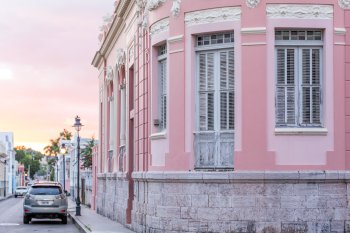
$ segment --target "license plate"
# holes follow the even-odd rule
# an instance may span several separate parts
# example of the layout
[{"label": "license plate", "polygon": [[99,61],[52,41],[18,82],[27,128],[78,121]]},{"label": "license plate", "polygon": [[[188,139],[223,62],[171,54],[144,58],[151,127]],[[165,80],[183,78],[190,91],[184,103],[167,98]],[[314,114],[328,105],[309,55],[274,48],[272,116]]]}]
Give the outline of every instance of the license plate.
[{"label": "license plate", "polygon": [[51,205],[51,202],[49,201],[39,201],[39,205]]}]

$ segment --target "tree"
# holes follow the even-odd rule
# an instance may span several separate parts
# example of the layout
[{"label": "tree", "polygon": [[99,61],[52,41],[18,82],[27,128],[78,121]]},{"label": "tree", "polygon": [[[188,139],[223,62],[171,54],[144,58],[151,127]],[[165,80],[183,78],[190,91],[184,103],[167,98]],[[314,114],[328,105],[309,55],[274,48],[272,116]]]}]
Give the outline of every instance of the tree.
[{"label": "tree", "polygon": [[81,152],[82,158],[82,167],[89,169],[91,169],[92,165],[92,162],[93,148],[95,145],[95,140],[93,136],[91,139],[92,140],[89,140],[87,145],[83,148]]},{"label": "tree", "polygon": [[60,138],[64,139],[65,140],[71,140],[72,136],[72,133],[65,129],[61,132],[60,133]]},{"label": "tree", "polygon": [[44,150],[45,153],[48,157],[49,155],[48,162],[49,168],[51,172],[50,175],[50,180],[53,180],[54,173],[53,171],[54,169],[53,168],[56,164],[58,159],[57,156],[60,152],[60,140],[71,140],[72,136],[72,133],[65,129],[59,133],[59,137],[55,139],[50,139],[50,144],[45,147]]},{"label": "tree", "polygon": [[18,146],[14,148],[16,155],[15,159],[20,163],[24,165],[25,171],[26,172],[28,173],[29,168],[30,170],[30,178],[32,178],[33,179],[36,172],[38,172],[41,168],[40,164],[40,160],[43,158],[43,154],[30,148],[27,148],[23,146]]}]

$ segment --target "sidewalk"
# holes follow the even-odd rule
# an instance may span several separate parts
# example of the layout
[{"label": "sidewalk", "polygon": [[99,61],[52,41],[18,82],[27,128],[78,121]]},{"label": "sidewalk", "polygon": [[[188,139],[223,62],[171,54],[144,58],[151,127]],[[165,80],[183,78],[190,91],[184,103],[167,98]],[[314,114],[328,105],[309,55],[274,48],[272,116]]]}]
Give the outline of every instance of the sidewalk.
[{"label": "sidewalk", "polygon": [[7,200],[5,199],[12,198],[13,197],[12,193],[11,195],[4,197],[0,197],[0,201]]},{"label": "sidewalk", "polygon": [[75,216],[75,210],[76,204],[70,199],[72,198],[68,198],[68,216],[81,232],[86,233],[132,233],[134,232],[126,228],[122,225],[103,216],[98,214],[93,210],[81,204],[81,216]]}]

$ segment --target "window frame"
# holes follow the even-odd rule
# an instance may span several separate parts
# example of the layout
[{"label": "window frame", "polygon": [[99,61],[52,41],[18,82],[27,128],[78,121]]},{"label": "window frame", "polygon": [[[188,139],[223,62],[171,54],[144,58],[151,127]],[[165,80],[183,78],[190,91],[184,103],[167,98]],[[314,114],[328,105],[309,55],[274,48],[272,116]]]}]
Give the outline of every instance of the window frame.
[{"label": "window frame", "polygon": [[[159,132],[163,132],[166,131],[167,127],[167,121],[168,113],[167,115],[168,105],[168,93],[167,89],[168,79],[168,50],[166,42],[165,44],[159,45],[157,49],[158,54],[157,55],[157,63],[158,89],[157,87],[158,95],[158,118],[160,122],[159,121],[158,130]],[[163,107],[163,100],[165,96],[165,110]],[[163,74],[162,70],[165,66],[165,70]]]},{"label": "window frame", "polygon": [[[274,53],[275,55],[274,64],[274,72],[275,76],[274,80],[275,102],[275,125],[276,133],[283,134],[283,128],[295,129],[297,133],[302,133],[303,129],[305,129],[305,132],[309,132],[308,128],[309,129],[314,129],[316,130],[324,128],[324,82],[324,59],[325,61],[324,52],[324,31],[321,29],[309,29],[312,31],[321,31],[321,40],[275,40]],[[302,100],[303,102],[302,91],[303,86],[302,83],[302,71],[303,73],[302,64],[303,66],[302,59],[303,55],[302,53],[303,49],[318,49],[320,52],[320,66],[319,70],[320,74],[320,82],[319,86],[320,90],[320,123],[311,124],[307,124],[303,123],[303,107]],[[295,103],[295,124],[277,124],[277,103],[278,74],[278,58],[277,54],[279,49],[294,49],[295,53],[294,61],[295,93],[294,99]],[[291,31],[301,31],[298,29],[285,29]],[[287,132],[291,133],[291,131],[287,129],[286,134]],[[304,31],[309,31],[306,29],[301,29]],[[324,129],[319,132],[323,133]],[[276,33],[277,29],[273,32]]]},{"label": "window frame", "polygon": [[[196,119],[195,123],[197,132],[205,133],[220,132],[227,133],[235,132],[235,107],[234,110],[234,123],[233,121],[234,128],[226,130],[221,130],[221,117],[218,110],[222,109],[221,108],[220,96],[221,92],[220,85],[220,78],[214,77],[214,130],[200,130],[200,116],[199,114],[200,110],[200,106],[199,85],[200,79],[198,70],[199,68],[199,54],[202,52],[209,52],[214,51],[214,74],[219,73],[218,69],[220,69],[220,61],[219,57],[220,55],[220,51],[232,51],[234,52],[233,56],[235,60],[235,53],[234,41],[218,44],[202,45],[198,45],[197,40],[198,36],[202,35],[195,35],[195,41],[196,41],[194,49],[196,62],[195,65],[195,71],[196,76],[195,83],[195,115]],[[233,39],[234,37],[233,30],[232,32],[210,33],[204,35],[214,35],[232,33]],[[233,88],[234,101],[235,103],[235,81],[236,77],[234,72],[234,90]]]}]

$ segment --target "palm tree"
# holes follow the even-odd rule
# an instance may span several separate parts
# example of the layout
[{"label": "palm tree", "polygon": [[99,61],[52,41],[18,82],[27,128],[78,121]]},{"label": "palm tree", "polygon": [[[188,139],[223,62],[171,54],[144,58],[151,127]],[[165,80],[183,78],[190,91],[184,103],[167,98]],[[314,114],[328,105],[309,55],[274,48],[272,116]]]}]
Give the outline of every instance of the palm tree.
[{"label": "palm tree", "polygon": [[56,164],[58,160],[57,156],[60,152],[60,140],[71,140],[72,134],[72,133],[65,129],[63,131],[59,133],[59,137],[55,139],[50,139],[50,144],[45,147],[44,150],[46,156],[50,157],[50,159],[48,161],[49,166],[51,170]]},{"label": "palm tree", "polygon": [[91,140],[88,141],[88,143],[81,152],[82,158],[82,167],[90,169],[92,166],[92,160],[93,148],[95,145],[95,140],[93,136],[91,139]]}]

